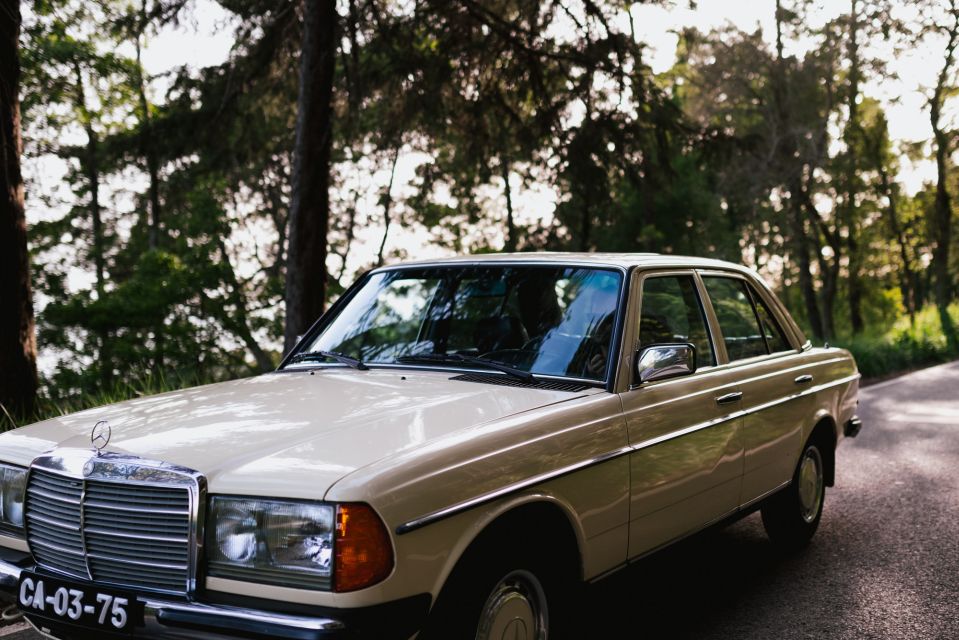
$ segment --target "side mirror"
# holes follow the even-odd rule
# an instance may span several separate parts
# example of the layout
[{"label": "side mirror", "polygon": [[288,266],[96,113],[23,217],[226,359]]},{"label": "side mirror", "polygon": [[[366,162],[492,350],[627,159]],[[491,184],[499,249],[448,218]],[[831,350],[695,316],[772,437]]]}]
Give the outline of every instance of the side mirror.
[{"label": "side mirror", "polygon": [[637,353],[636,362],[636,378],[639,383],[643,383],[689,375],[696,371],[696,350],[693,344],[686,343],[677,344],[659,344],[646,347]]}]

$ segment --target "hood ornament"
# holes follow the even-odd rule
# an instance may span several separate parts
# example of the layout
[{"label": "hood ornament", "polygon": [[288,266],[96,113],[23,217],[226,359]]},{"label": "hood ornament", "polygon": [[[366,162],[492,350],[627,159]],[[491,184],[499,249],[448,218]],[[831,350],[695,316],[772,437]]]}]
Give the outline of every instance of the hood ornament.
[{"label": "hood ornament", "polygon": [[95,449],[98,457],[103,448],[105,448],[108,444],[112,435],[112,430],[107,420],[101,420],[96,423],[92,429],[90,437],[93,448]]}]

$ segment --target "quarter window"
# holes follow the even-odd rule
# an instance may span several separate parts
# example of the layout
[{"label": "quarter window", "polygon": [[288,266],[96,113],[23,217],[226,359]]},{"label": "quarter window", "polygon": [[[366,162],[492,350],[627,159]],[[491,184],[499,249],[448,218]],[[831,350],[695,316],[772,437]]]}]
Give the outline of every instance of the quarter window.
[{"label": "quarter window", "polygon": [[767,354],[767,348],[763,333],[760,328],[759,321],[744,281],[731,278],[706,276],[703,279],[719,323],[730,362]]},{"label": "quarter window", "polygon": [[715,362],[712,346],[708,335],[705,317],[692,276],[659,276],[646,278],[643,285],[640,324],[640,349],[658,344],[692,343],[696,349],[697,367],[712,366]]}]

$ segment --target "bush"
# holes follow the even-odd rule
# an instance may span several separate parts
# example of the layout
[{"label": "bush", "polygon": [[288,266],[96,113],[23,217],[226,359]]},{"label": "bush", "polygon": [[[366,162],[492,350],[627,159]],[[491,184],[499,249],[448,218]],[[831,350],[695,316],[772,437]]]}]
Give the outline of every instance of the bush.
[{"label": "bush", "polygon": [[[915,326],[911,325],[908,318],[902,318],[886,334],[872,335],[867,334],[834,341],[836,346],[840,346],[852,351],[860,371],[865,378],[878,378],[934,364],[946,362],[959,357],[959,348],[949,343],[943,330],[937,307],[929,306],[916,315]],[[959,325],[959,304],[953,304],[948,311],[955,327]]]}]

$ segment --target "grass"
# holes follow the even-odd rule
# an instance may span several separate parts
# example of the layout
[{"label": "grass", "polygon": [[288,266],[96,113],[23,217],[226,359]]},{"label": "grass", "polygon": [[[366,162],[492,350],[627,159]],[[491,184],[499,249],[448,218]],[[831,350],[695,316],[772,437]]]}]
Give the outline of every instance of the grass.
[{"label": "grass", "polygon": [[38,398],[37,409],[33,415],[18,418],[9,414],[5,409],[0,409],[0,432],[28,424],[96,407],[115,403],[127,400],[205,384],[212,381],[191,376],[177,375],[144,369],[140,374],[130,380],[119,382],[92,393],[62,398],[52,399],[42,395]]},{"label": "grass", "polygon": [[[882,334],[865,334],[835,341],[835,346],[841,346],[851,351],[864,378],[880,378],[959,358],[959,349],[955,344],[950,345],[943,330],[937,307],[929,306],[916,315],[915,325],[911,324],[908,317],[901,318],[890,330]],[[948,312],[955,326],[959,326],[959,303],[951,305]]]}]

